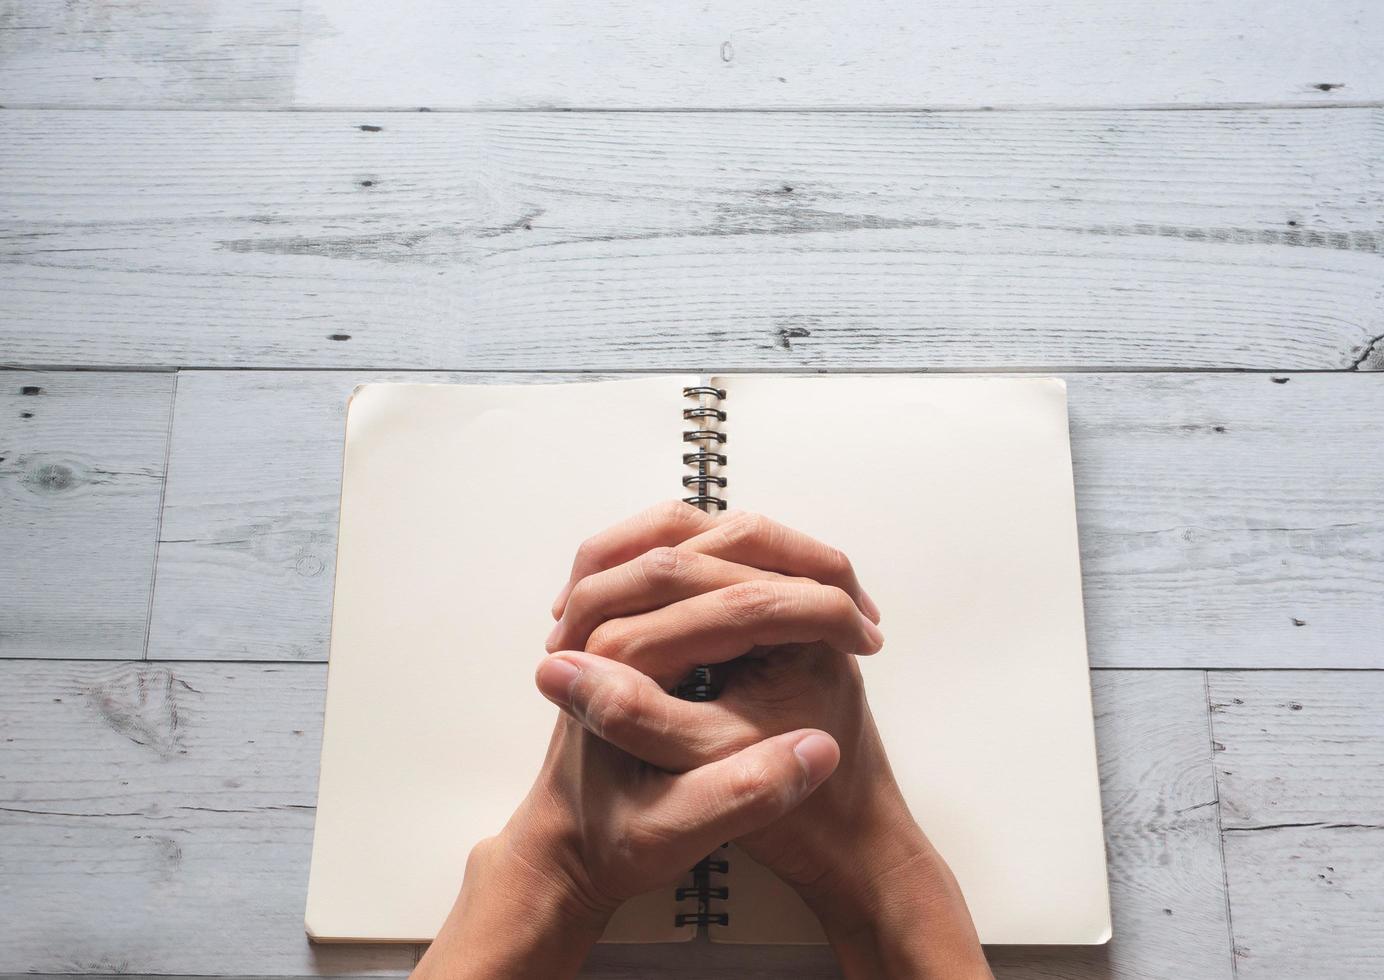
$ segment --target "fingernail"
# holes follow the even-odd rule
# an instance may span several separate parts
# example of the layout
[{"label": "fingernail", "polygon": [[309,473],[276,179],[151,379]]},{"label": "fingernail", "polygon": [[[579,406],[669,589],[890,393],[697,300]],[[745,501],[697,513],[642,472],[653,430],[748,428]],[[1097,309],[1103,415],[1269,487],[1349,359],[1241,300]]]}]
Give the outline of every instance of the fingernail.
[{"label": "fingernail", "polygon": [[563,707],[570,705],[572,686],[582,672],[577,666],[562,658],[550,656],[541,663],[536,673],[536,683],[541,693],[552,702]]},{"label": "fingernail", "polygon": [[871,653],[877,652],[882,648],[884,641],[884,635],[879,627],[867,619],[862,618],[864,625],[864,630],[870,642],[870,646],[866,652]]},{"label": "fingernail", "polygon": [[860,590],[860,602],[867,617],[878,625],[881,619],[881,610],[869,594],[862,589]]},{"label": "fingernail", "polygon": [[559,647],[555,642],[562,628],[562,623],[561,619],[553,628],[545,639],[545,648],[549,654],[555,652]]},{"label": "fingernail", "polygon": [[840,757],[838,744],[829,736],[820,732],[813,732],[808,734],[795,745],[793,751],[803,769],[806,780],[805,792],[813,789],[828,777],[835,770]]},{"label": "fingernail", "polygon": [[560,590],[551,607],[550,613],[555,620],[560,619],[564,611],[566,599],[569,592],[569,585],[564,585]]}]

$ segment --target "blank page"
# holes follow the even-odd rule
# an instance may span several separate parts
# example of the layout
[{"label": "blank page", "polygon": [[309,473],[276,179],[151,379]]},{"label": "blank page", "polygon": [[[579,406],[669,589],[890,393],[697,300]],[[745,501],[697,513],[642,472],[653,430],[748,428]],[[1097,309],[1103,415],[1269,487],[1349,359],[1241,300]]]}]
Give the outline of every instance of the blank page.
[{"label": "blank page", "polygon": [[[663,377],[647,380],[577,385],[523,386],[367,385],[357,390],[349,409],[322,762],[306,917],[307,932],[318,940],[429,941],[455,900],[471,846],[502,828],[538,773],[558,711],[537,692],[532,677],[552,622],[548,612],[579,543],[593,532],[680,491],[684,399],[680,389],[697,378]],[[664,941],[690,938],[694,927],[674,928],[673,887],[623,907],[605,938],[616,941]]]},{"label": "blank page", "polygon": [[[1064,386],[1060,380],[886,377],[783,378],[738,376],[715,381],[727,390],[727,497],[734,508],[761,511],[841,548],[852,558],[862,582],[882,609],[886,648],[862,662],[867,693],[898,779],[917,819],[958,876],[983,942],[995,944],[1095,944],[1109,939],[1110,922]],[[748,858],[736,853],[730,874],[730,927],[712,929],[713,940],[733,942],[810,942],[822,939],[812,917],[781,908],[799,902],[790,890],[765,873],[743,873]]]}]

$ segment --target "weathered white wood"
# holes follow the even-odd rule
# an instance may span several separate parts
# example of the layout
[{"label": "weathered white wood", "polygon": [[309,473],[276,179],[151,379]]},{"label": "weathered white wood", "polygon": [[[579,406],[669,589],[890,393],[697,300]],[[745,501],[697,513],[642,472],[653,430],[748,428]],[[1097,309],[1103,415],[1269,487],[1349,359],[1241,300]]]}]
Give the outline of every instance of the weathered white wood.
[{"label": "weathered white wood", "polygon": [[0,892],[0,971],[68,973],[307,974],[405,972],[415,960],[413,947],[311,947],[303,935],[302,916],[313,821],[325,672],[321,667],[291,669],[241,665],[165,666],[0,660],[0,751],[5,779],[0,786],[0,857],[5,886]]},{"label": "weathered white wood", "polygon": [[0,24],[0,103],[44,105],[285,105],[291,97],[298,44],[299,0],[154,0],[124,3],[73,3],[62,0],[24,0],[6,5]]},{"label": "weathered white wood", "polygon": [[716,113],[506,114],[8,112],[0,255],[7,266],[0,357],[7,364],[548,370],[710,368],[1059,369],[1063,367],[1368,368],[1384,365],[1379,291],[1384,269],[1384,109],[1315,111],[985,113],[963,114]]},{"label": "weathered white wood", "polygon": [[[1220,746],[1216,758],[1224,828],[1249,833],[1254,827],[1285,824],[1316,826],[1344,822],[1384,823],[1384,672],[1273,672],[1210,674],[1213,730]],[[1384,643],[1384,631],[1375,638]]]},{"label": "weathered white wood", "polygon": [[1363,0],[1320,6],[1250,0],[1193,0],[1176,4],[1111,4],[1102,0],[943,0],[922,6],[903,0],[804,0],[786,7],[771,0],[711,0],[694,6],[652,7],[637,0],[614,0],[550,8],[543,13],[511,4],[473,5],[434,0],[414,16],[401,19],[371,0],[305,0],[296,100],[300,105],[722,107],[1188,104],[1202,102],[1320,102],[1323,84],[1343,98],[1379,98],[1384,91],[1384,10]]},{"label": "weathered white wood", "polygon": [[1239,978],[1250,980],[1303,976],[1366,980],[1384,975],[1384,710],[1384,672],[1291,672],[1211,673],[1212,720],[1226,862]]},{"label": "weathered white wood", "polygon": [[690,6],[650,5],[627,0],[541,5],[432,3],[411,6],[407,16],[367,0],[274,0],[75,4],[54,0],[29,0],[12,6],[0,28],[0,100],[8,104],[127,105],[286,105],[293,91],[295,60],[299,104],[498,107],[712,107],[1104,105],[1239,103],[1326,103],[1384,97],[1384,16],[1370,0],[1341,0],[1327,5],[1255,0],[1205,0],[1135,5],[1086,0],[946,0],[921,7],[902,0],[867,0],[846,6],[822,0],[792,4],[722,0]]},{"label": "weathered white wood", "polygon": [[1384,441],[1384,387],[1375,375],[1175,375],[1073,376],[1068,381],[1088,629],[1093,663],[1112,666],[1384,667],[1384,512],[1384,458],[1364,448]]},{"label": "weathered white wood", "polygon": [[[1384,588],[1384,455],[1361,450],[1384,440],[1384,384],[1367,375],[1250,375],[1075,375],[1068,378],[1091,660],[1099,666],[1384,666],[1384,609],[1377,600]],[[380,377],[360,372],[184,372],[180,377],[149,646],[151,658],[326,659],[345,402],[355,383]],[[463,382],[561,380],[552,376],[412,374],[392,377]]]},{"label": "weathered white wood", "polygon": [[0,656],[126,658],[143,656],[156,547],[167,438],[172,409],[174,376],[170,374],[119,374],[0,372]]},{"label": "weathered white wood", "polygon": [[[94,664],[0,661],[0,757],[5,775],[0,806],[0,861],[6,870],[0,896],[0,971],[56,973],[262,974],[393,973],[412,965],[412,947],[308,946],[301,933],[325,675],[323,665],[173,664]],[[1104,976],[1102,964],[1124,978],[1228,977],[1230,964],[1215,827],[1202,678],[1193,672],[1099,672],[1095,677],[1097,725],[1110,857],[1116,941],[1104,952],[1061,950],[993,950],[1001,977]],[[824,951],[693,947],[601,949],[586,975],[614,979],[656,970],[658,976],[698,978],[719,969],[744,977],[830,976],[835,974]]]}]

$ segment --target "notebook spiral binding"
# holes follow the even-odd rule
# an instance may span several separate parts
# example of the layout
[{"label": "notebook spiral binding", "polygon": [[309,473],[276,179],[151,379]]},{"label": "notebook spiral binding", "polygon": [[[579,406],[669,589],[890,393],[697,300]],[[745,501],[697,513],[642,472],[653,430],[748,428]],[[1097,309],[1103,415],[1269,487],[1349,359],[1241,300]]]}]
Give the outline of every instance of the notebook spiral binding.
[{"label": "notebook spiral binding", "polygon": [[683,396],[696,402],[696,406],[683,409],[683,419],[694,423],[697,427],[683,432],[683,442],[700,444],[699,450],[683,454],[683,465],[695,468],[696,472],[683,476],[682,483],[684,488],[696,488],[696,493],[682,500],[706,511],[726,509],[726,500],[710,490],[726,488],[726,479],[713,471],[713,467],[723,467],[726,463],[726,455],[716,450],[726,443],[726,433],[718,428],[719,424],[726,421],[727,413],[718,406],[726,397],[726,390],[707,385],[684,387]]},{"label": "notebook spiral binding", "polygon": [[[700,444],[698,450],[682,454],[684,466],[695,468],[695,472],[682,476],[683,488],[695,488],[696,492],[682,500],[707,512],[724,510],[727,505],[725,498],[712,490],[725,490],[727,479],[715,471],[726,466],[727,456],[718,450],[726,443],[726,433],[716,427],[726,421],[727,413],[718,406],[726,399],[726,390],[709,385],[698,385],[683,388],[683,397],[695,400],[696,406],[683,409],[683,418],[697,427],[683,432],[683,442]],[[675,899],[680,902],[690,898],[697,899],[697,911],[675,913],[675,926],[729,925],[729,912],[712,910],[711,901],[729,898],[729,887],[712,883],[712,875],[728,873],[729,863],[723,858],[708,856],[692,867],[692,885],[676,888]],[[686,701],[713,701],[717,695],[711,667],[699,666],[678,686],[675,693]]]},{"label": "notebook spiral binding", "polygon": [[675,914],[675,925],[729,925],[729,913],[722,911],[711,911],[710,902],[715,899],[724,900],[729,897],[729,887],[711,885],[711,874],[726,874],[730,868],[727,860],[707,857],[693,867],[693,884],[689,887],[676,888],[675,897],[678,901],[696,897],[698,903],[697,912]]}]

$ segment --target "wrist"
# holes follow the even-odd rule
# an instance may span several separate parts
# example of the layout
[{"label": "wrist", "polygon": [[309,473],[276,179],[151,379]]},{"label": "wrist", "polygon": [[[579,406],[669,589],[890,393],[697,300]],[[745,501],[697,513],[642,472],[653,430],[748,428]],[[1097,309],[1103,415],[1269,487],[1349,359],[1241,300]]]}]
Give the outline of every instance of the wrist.
[{"label": "wrist", "polygon": [[849,872],[843,871],[801,891],[804,899],[820,921],[847,978],[916,978],[928,980],[992,977],[961,891],[945,862],[906,812],[903,819],[891,820],[862,838],[862,845],[853,851],[861,860]]},{"label": "wrist", "polygon": [[530,828],[520,831],[510,825],[499,835],[477,844],[469,856],[461,891],[446,922],[414,973],[417,980],[486,978],[559,977],[574,976],[590,949],[602,934],[614,908],[592,901],[574,876],[572,862],[564,859],[560,842]]}]

